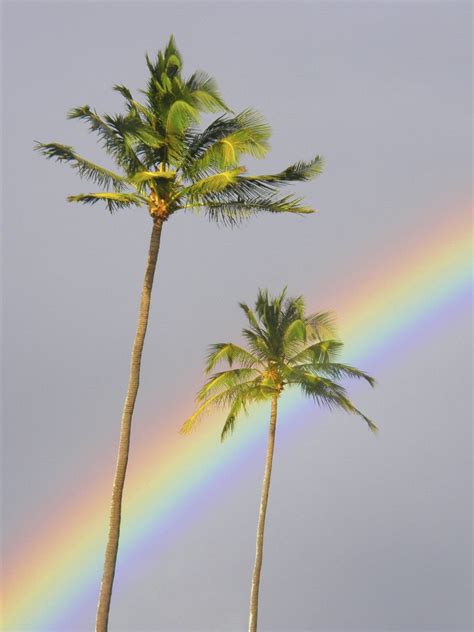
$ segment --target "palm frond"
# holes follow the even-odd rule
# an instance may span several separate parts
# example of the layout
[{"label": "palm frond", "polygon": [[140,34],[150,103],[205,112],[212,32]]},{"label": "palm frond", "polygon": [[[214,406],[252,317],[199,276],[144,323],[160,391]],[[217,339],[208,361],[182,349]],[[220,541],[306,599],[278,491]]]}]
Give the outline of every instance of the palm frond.
[{"label": "palm frond", "polygon": [[180,431],[181,434],[187,434],[194,428],[206,413],[215,408],[232,407],[237,398],[241,398],[245,405],[255,402],[267,399],[273,395],[275,391],[264,384],[260,384],[253,380],[246,382],[242,382],[210,396],[201,403],[196,410],[184,423]]},{"label": "palm frond", "polygon": [[187,127],[194,121],[199,121],[199,111],[195,106],[183,100],[175,100],[172,104],[168,111],[166,123],[166,132],[168,136],[183,134]]},{"label": "palm frond", "polygon": [[223,100],[218,90],[216,81],[206,73],[202,71],[197,71],[190,76],[185,85],[198,109],[202,111],[215,112],[223,110],[229,112],[231,111]]},{"label": "palm frond", "polygon": [[367,423],[369,428],[372,432],[376,432],[378,428],[371,420],[355,407],[348,397],[345,389],[339,384],[321,376],[318,376],[303,370],[299,370],[297,366],[289,383],[298,384],[301,389],[306,396],[310,397],[320,405],[327,407],[331,410],[339,408],[351,414],[355,414],[363,419]]},{"label": "palm frond", "polygon": [[284,329],[283,340],[286,348],[288,348],[295,344],[300,345],[306,342],[307,329],[306,324],[301,318],[296,318]]},{"label": "palm frond", "polygon": [[119,84],[115,84],[112,89],[115,91],[119,92],[127,101],[133,101],[133,97],[131,92],[126,86]]},{"label": "palm frond", "polygon": [[194,169],[195,164],[211,146],[238,129],[234,118],[230,118],[223,115],[217,118],[213,121],[202,131],[195,129],[188,129],[185,136],[186,151],[181,168],[187,176],[189,169]]},{"label": "palm frond", "polygon": [[195,204],[193,202],[194,199],[201,200],[215,195],[234,184],[238,177],[243,172],[243,167],[224,171],[208,176],[196,181],[192,184],[181,191],[181,196],[186,196],[189,201],[190,206],[196,206],[201,205],[199,201]]},{"label": "palm frond", "polygon": [[209,398],[200,405],[196,410],[183,424],[180,430],[180,434],[188,434],[194,429],[201,419],[203,415],[207,413],[212,407],[216,405],[221,398],[221,394],[217,394]]},{"label": "palm frond", "polygon": [[250,351],[263,362],[268,360],[271,355],[271,351],[268,344],[268,339],[263,333],[259,334],[251,329],[244,328],[242,331],[243,336],[247,341]]},{"label": "palm frond", "polygon": [[326,339],[334,339],[337,334],[337,328],[335,316],[332,312],[317,312],[306,317],[306,321],[308,330],[308,337],[322,341]]},{"label": "palm frond", "polygon": [[64,145],[57,143],[43,143],[37,142],[34,148],[45,156],[50,159],[54,159],[59,162],[68,163],[75,169],[76,169],[81,177],[92,181],[105,188],[111,187],[117,191],[122,191],[128,183],[127,178],[92,162],[78,155],[71,146]]},{"label": "palm frond", "polygon": [[171,74],[174,74],[174,68],[179,69],[182,65],[182,57],[176,45],[175,39],[173,34],[171,34],[168,42],[164,52],[164,61],[168,70],[171,68]]},{"label": "palm frond", "polygon": [[130,90],[125,86],[120,84],[113,85],[113,90],[117,91],[123,96],[126,101],[129,108],[137,115],[142,115],[147,123],[148,124],[153,126],[156,122],[156,118],[152,111],[148,108],[134,99],[132,94]]},{"label": "palm frond", "polygon": [[259,363],[259,359],[253,354],[247,350],[239,346],[232,343],[218,343],[211,345],[209,353],[207,357],[207,361],[205,369],[209,373],[219,362],[226,361],[231,367],[234,362],[238,362],[244,368],[250,368]]},{"label": "palm frond", "polygon": [[98,193],[79,194],[77,195],[68,196],[67,200],[70,202],[78,202],[93,205],[100,201],[104,202],[111,213],[121,209],[133,206],[145,206],[147,203],[147,199],[137,194],[129,193],[96,192]]},{"label": "palm frond", "polygon": [[90,131],[97,133],[106,152],[112,155],[120,166],[124,164],[126,153],[123,144],[123,139],[119,137],[115,131],[98,115],[96,111],[91,109],[87,104],[70,110],[68,114],[68,119],[78,119],[87,122],[89,127]]},{"label": "palm frond", "polygon": [[[216,201],[217,196],[207,199],[203,202],[189,202],[189,207],[196,208],[203,208],[205,213],[210,220],[219,224],[233,226],[237,225],[249,218],[260,213],[289,213],[303,215],[314,213],[314,209],[301,204],[301,199],[290,195],[283,197],[275,197],[268,198],[256,197],[243,200],[232,200]],[[231,182],[227,187],[231,188]],[[210,197],[206,195],[205,198]]]},{"label": "palm frond", "polygon": [[[211,169],[218,170],[238,165],[242,155],[249,155],[255,158],[263,158],[269,149],[270,128],[259,114],[252,110],[246,110],[228,121],[229,132],[213,140],[199,158],[196,157],[192,165],[192,174],[199,174]],[[220,129],[225,130],[225,124]]]},{"label": "palm frond", "polygon": [[247,176],[251,180],[268,183],[268,182],[282,184],[292,182],[307,181],[321,174],[324,167],[324,159],[318,155],[315,158],[308,162],[300,161],[291,165],[279,173],[267,175],[263,175]]},{"label": "palm frond", "polygon": [[231,407],[229,411],[222,430],[221,433],[221,442],[223,442],[228,435],[233,433],[236,421],[241,412],[247,412],[245,402],[242,397],[237,397]]},{"label": "palm frond", "polygon": [[137,172],[131,176],[130,180],[136,184],[140,184],[144,182],[159,180],[170,181],[174,180],[176,176],[176,171],[149,171],[143,170]]},{"label": "palm frond", "polygon": [[363,371],[349,365],[338,363],[329,362],[327,363],[323,363],[308,365],[308,370],[327,375],[334,379],[340,379],[349,378],[362,379],[368,382],[373,388],[375,385],[375,379]]},{"label": "palm frond", "polygon": [[201,389],[196,396],[197,401],[205,401],[208,397],[217,393],[221,393],[225,391],[229,391],[243,384],[247,384],[255,380],[261,379],[259,373],[256,369],[250,367],[248,368],[243,368],[231,369],[214,374]]},{"label": "palm frond", "polygon": [[254,312],[246,303],[240,302],[239,306],[245,314],[251,326],[256,332],[261,333],[260,325],[256,316]]},{"label": "palm frond", "polygon": [[145,123],[132,111],[125,115],[118,114],[114,115],[105,115],[104,119],[114,131],[125,143],[125,145],[130,151],[135,149],[135,145],[141,142],[152,148],[161,148],[165,143],[164,138],[159,134],[149,125]]},{"label": "palm frond", "polygon": [[330,362],[339,353],[343,346],[343,342],[331,339],[330,339],[317,342],[306,347],[288,359],[288,362],[293,365],[308,363],[315,365]]}]

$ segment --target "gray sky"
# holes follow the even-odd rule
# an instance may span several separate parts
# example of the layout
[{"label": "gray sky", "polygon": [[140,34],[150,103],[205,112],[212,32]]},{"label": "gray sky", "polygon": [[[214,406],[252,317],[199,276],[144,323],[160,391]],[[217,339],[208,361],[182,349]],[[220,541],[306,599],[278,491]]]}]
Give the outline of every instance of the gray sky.
[{"label": "gray sky", "polygon": [[[78,495],[83,477],[93,469],[111,477],[150,224],[145,211],[127,211],[112,217],[103,208],[68,205],[65,196],[90,189],[70,169],[48,162],[32,151],[33,140],[64,142],[98,162],[102,153],[84,127],[64,116],[71,107],[88,103],[102,113],[120,109],[120,97],[110,89],[117,82],[138,90],[146,79],[145,51],[154,54],[174,32],[188,74],[201,67],[215,77],[227,102],[236,110],[251,106],[262,112],[273,128],[272,152],[257,168],[269,172],[321,152],[327,159],[327,170],[317,181],[296,187],[321,213],[308,218],[263,216],[234,231],[220,229],[193,215],[172,218],[163,235],[134,429],[137,442],[163,420],[164,411],[193,408],[193,395],[201,383],[204,352],[210,342],[237,337],[243,324],[236,302],[253,300],[259,285],[306,295],[314,308],[331,309],[327,300],[363,272],[367,280],[384,265],[383,252],[398,247],[402,261],[406,241],[417,230],[420,236],[447,215],[457,216],[470,195],[470,25],[471,3],[447,2],[310,2],[3,3],[3,152],[4,266],[2,531],[5,550],[20,552],[19,532],[34,538],[35,529],[54,523],[63,495]],[[377,441],[354,419],[313,410],[291,440],[277,444],[267,527],[260,611],[261,631],[467,631],[471,626],[470,323],[467,311],[454,308],[391,355],[362,368],[377,375],[377,390],[353,389],[357,402],[382,428]],[[112,601],[111,631],[239,631],[245,629],[264,453],[249,456],[245,470],[155,554],[151,545],[131,581],[121,581]],[[92,598],[74,617],[46,631],[27,621],[18,630],[70,632],[92,630],[96,602]],[[104,497],[104,522],[110,499]]]}]

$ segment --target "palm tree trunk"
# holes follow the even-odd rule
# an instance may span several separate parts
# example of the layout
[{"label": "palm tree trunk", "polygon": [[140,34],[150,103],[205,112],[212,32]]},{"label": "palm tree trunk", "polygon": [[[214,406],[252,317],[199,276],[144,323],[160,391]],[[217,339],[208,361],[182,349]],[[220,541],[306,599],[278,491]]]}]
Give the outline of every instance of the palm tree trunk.
[{"label": "palm tree trunk", "polygon": [[266,513],[268,501],[271,477],[277,417],[277,409],[278,395],[274,395],[272,401],[271,414],[265,468],[262,491],[257,531],[256,546],[256,555],[252,579],[250,602],[250,614],[248,632],[257,632],[258,604],[260,578],[263,558],[263,548]]},{"label": "palm tree trunk", "polygon": [[138,322],[132,350],[128,386],[122,414],[119,448],[113,487],[110,513],[108,537],[96,621],[96,632],[107,632],[110,605],[119,540],[121,517],[122,498],[128,459],[132,417],[139,385],[140,368],[142,353],[148,320],[152,288],[160,242],[163,220],[155,219],[152,230],[148,254],[148,258],[141,297]]}]

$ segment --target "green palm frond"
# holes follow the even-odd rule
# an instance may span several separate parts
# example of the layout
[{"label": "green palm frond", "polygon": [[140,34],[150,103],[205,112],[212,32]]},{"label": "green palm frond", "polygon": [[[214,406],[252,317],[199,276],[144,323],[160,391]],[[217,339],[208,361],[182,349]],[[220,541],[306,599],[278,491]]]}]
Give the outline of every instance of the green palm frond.
[{"label": "green palm frond", "polygon": [[71,109],[68,114],[68,118],[73,119],[77,118],[88,122],[90,130],[98,134],[107,153],[111,154],[119,166],[121,166],[128,173],[144,167],[138,157],[133,150],[132,142],[126,134],[127,130],[122,128],[127,126],[128,121],[132,118],[130,115],[125,116],[119,115],[113,116],[105,115],[103,119],[87,105]]},{"label": "green palm frond", "polygon": [[[373,432],[377,432],[378,428],[373,422],[354,406],[347,396],[346,389],[339,384],[331,380],[300,369],[299,371],[297,366],[294,372],[289,384],[297,384],[306,396],[310,397],[320,405],[324,406],[331,410],[342,409],[350,414],[354,414],[362,418],[368,425],[369,429]],[[369,378],[370,377],[366,375],[365,379]]]},{"label": "green palm frond", "polygon": [[[211,169],[219,170],[238,165],[242,156],[247,155],[257,158],[263,158],[269,150],[270,127],[266,124],[260,114],[252,110],[248,109],[234,117],[222,120],[202,138],[196,140],[197,146],[201,148],[200,156],[195,155],[192,165],[192,174],[199,174]],[[203,145],[206,145],[203,152]]]},{"label": "green palm frond", "polygon": [[195,163],[216,143],[239,129],[235,119],[223,115],[212,121],[202,132],[196,129],[190,128],[185,135],[186,152],[183,158],[181,168],[186,175],[189,176],[189,170],[194,168]]},{"label": "green palm frond", "polygon": [[133,101],[133,97],[131,91],[125,86],[121,84],[115,84],[112,89],[115,91],[119,92],[127,101],[131,102]]},{"label": "green palm frond", "polygon": [[243,167],[224,171],[199,179],[181,191],[181,195],[188,197],[190,206],[199,206],[203,205],[199,201],[193,204],[194,199],[200,200],[207,197],[211,198],[236,182],[238,177],[243,172]]},{"label": "green palm frond", "polygon": [[242,334],[247,341],[249,348],[254,355],[259,358],[262,362],[269,359],[271,352],[270,352],[266,337],[258,334],[258,333],[251,329],[244,328],[242,331]]},{"label": "green palm frond", "polygon": [[237,397],[234,402],[230,408],[229,412],[224,424],[221,434],[221,442],[225,440],[226,437],[234,431],[235,423],[238,417],[242,411],[247,412],[245,402],[242,397]]},{"label": "green palm frond", "polygon": [[332,312],[317,312],[306,317],[307,328],[308,332],[308,338],[312,338],[321,341],[336,338],[337,328],[335,316]]},{"label": "green palm frond", "polygon": [[204,401],[196,410],[184,423],[181,428],[179,432],[182,434],[187,434],[194,430],[196,426],[199,422],[204,414],[206,414],[212,407],[216,406],[221,398],[221,394],[217,394]]},{"label": "green palm frond", "polygon": [[190,98],[193,105],[202,112],[218,112],[224,110],[228,110],[221,98],[215,94],[204,89],[190,91]]},{"label": "green palm frond", "polygon": [[211,345],[207,359],[205,371],[210,372],[219,362],[226,361],[231,367],[235,362],[239,362],[243,368],[250,368],[259,363],[258,358],[253,354],[247,350],[239,346],[232,343],[219,343]]},{"label": "green palm frond", "polygon": [[125,146],[131,152],[138,145],[142,143],[151,148],[159,148],[163,146],[165,142],[163,137],[159,134],[149,125],[144,123],[135,112],[130,112],[125,115],[120,114],[110,115],[104,115],[104,119],[109,126],[120,139],[124,142]]},{"label": "green palm frond", "polygon": [[166,122],[166,132],[167,136],[179,135],[183,134],[187,127],[189,127],[191,123],[198,121],[200,117],[198,108],[192,104],[188,103],[183,100],[175,100],[169,109]]},{"label": "green palm frond", "polygon": [[264,175],[248,176],[249,179],[261,182],[269,183],[267,182],[282,184],[290,182],[307,181],[321,174],[324,168],[324,159],[319,155],[309,162],[300,161],[288,167],[281,172],[269,175]]},{"label": "green palm frond", "polygon": [[214,374],[197,394],[197,401],[205,401],[208,397],[217,393],[229,392],[236,387],[246,383],[248,384],[250,380],[260,380],[260,373],[254,368],[243,368],[231,369]]},{"label": "green palm frond", "polygon": [[364,372],[349,365],[331,362],[321,362],[315,363],[301,364],[297,365],[294,369],[312,373],[315,375],[325,375],[333,379],[338,379],[351,378],[362,379],[368,382],[373,388],[375,385],[375,379]]},{"label": "green palm frond", "polygon": [[70,202],[78,202],[93,205],[100,201],[104,201],[109,211],[112,213],[123,208],[135,206],[145,206],[147,203],[147,199],[137,194],[129,193],[98,192],[98,193],[79,194],[77,195],[68,196],[67,200]]},{"label": "green palm frond", "polygon": [[126,100],[128,108],[134,115],[138,117],[142,116],[145,123],[149,125],[155,130],[157,126],[157,118],[153,111],[133,98],[131,91],[126,86],[120,85],[114,85],[113,89],[121,94]]},{"label": "green palm frond", "polygon": [[294,355],[288,358],[289,363],[293,365],[309,363],[315,364],[328,363],[334,359],[343,347],[343,343],[339,341],[331,339],[323,340],[308,346],[299,351]]},{"label": "green palm frond", "polygon": [[59,162],[70,163],[73,168],[76,169],[81,177],[92,181],[105,188],[111,187],[118,191],[122,191],[126,186],[127,182],[126,178],[114,172],[92,162],[78,155],[71,146],[64,145],[57,143],[45,143],[36,142],[35,149],[50,159],[54,159]]},{"label": "green palm frond", "polygon": [[329,397],[332,405],[336,406],[337,400],[340,397],[342,402],[347,396],[346,389],[341,384],[337,383],[326,377],[295,367],[288,377],[288,385],[298,385],[304,393],[306,395],[315,399],[325,397]]},{"label": "green palm frond", "polygon": [[173,75],[181,68],[182,64],[182,57],[176,45],[175,39],[173,33],[170,37],[167,45],[164,52],[164,62],[168,71]]},{"label": "green palm frond", "polygon": [[197,71],[190,76],[185,85],[191,96],[195,104],[200,110],[210,112],[225,111],[229,112],[231,111],[223,100],[220,94],[215,80],[206,73],[202,71]]},{"label": "green palm frond", "polygon": [[307,329],[306,324],[303,319],[299,318],[295,318],[284,330],[283,335],[283,339],[286,348],[292,345],[300,345],[305,343],[306,339]]},{"label": "green palm frond", "polygon": [[130,177],[130,181],[139,184],[145,182],[159,180],[170,181],[174,180],[176,176],[176,172],[171,170],[165,171],[138,171]]},{"label": "green palm frond", "polygon": [[[304,215],[314,213],[315,210],[301,204],[301,199],[291,196],[279,197],[275,196],[271,198],[256,198],[244,200],[226,201],[215,201],[216,197],[202,202],[188,202],[188,208],[203,208],[209,219],[220,224],[232,226],[237,225],[256,214],[264,212],[271,213],[288,213]],[[230,188],[232,183],[226,185]]]},{"label": "green palm frond", "polygon": [[186,434],[192,431],[205,414],[216,408],[228,407],[233,405],[237,398],[242,398],[246,404],[253,403],[266,400],[273,395],[275,390],[263,384],[257,383],[254,379],[229,388],[225,390],[214,394],[210,396],[201,403],[196,410],[185,422],[180,430],[180,434]]},{"label": "green palm frond", "polygon": [[120,166],[124,164],[125,154],[122,139],[116,133],[97,113],[96,111],[91,109],[89,105],[85,105],[71,109],[68,114],[68,119],[78,119],[87,122],[90,131],[97,133],[106,152],[112,155]]}]

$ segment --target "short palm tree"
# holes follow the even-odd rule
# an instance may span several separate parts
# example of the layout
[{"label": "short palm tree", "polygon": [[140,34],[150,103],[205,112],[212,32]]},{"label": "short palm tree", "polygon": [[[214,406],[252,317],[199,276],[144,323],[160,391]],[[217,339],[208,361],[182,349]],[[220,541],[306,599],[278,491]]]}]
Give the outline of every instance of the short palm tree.
[{"label": "short palm tree", "polygon": [[271,401],[271,409],[267,452],[256,539],[256,555],[251,586],[249,632],[257,631],[258,600],[263,554],[264,529],[270,485],[276,428],[278,400],[284,389],[299,388],[305,396],[312,398],[315,402],[331,409],[339,408],[362,417],[372,431],[376,431],[376,425],[358,410],[349,399],[345,389],[338,381],[343,378],[365,379],[372,387],[375,380],[365,373],[351,366],[334,361],[343,344],[334,338],[335,330],[331,313],[318,313],[306,315],[303,297],[287,298],[285,289],[278,297],[272,299],[266,291],[259,291],[254,311],[243,303],[239,304],[248,319],[248,327],[241,331],[249,346],[245,348],[230,342],[211,345],[205,372],[210,373],[221,362],[227,363],[230,368],[213,374],[197,395],[198,408],[182,427],[182,433],[190,432],[202,415],[215,406],[229,409],[221,434],[221,441],[233,431],[237,418],[253,403]]},{"label": "short palm tree", "polygon": [[[109,531],[98,609],[96,628],[98,632],[104,632],[107,628],[120,531],[122,498],[129,450],[131,422],[139,385],[140,366],[149,312],[152,287],[163,225],[175,213],[188,210],[203,211],[212,221],[233,226],[253,214],[265,212],[306,214],[314,212],[296,197],[277,193],[285,183],[308,180],[322,172],[322,159],[318,156],[308,162],[298,162],[273,175],[246,175],[242,160],[245,155],[261,159],[267,152],[270,129],[255,111],[249,109],[234,115],[224,103],[213,79],[203,72],[196,72],[185,80],[182,75],[182,60],[172,36],[164,51],[158,53],[155,62],[146,57],[149,74],[143,103],[137,101],[127,87],[120,85],[113,87],[125,99],[125,113],[101,116],[87,105],[73,109],[69,114],[70,118],[85,121],[92,132],[96,133],[103,148],[116,164],[116,171],[103,167],[81,156],[70,146],[57,143],[37,143],[35,148],[48,158],[69,164],[84,178],[92,181],[100,187],[101,191],[69,196],[68,201],[90,204],[104,203],[110,212],[129,207],[145,207],[153,222],[135,340],[133,344],[128,387],[123,410],[118,457],[112,495]],[[197,127],[202,112],[218,112],[222,113],[201,132]]]}]

